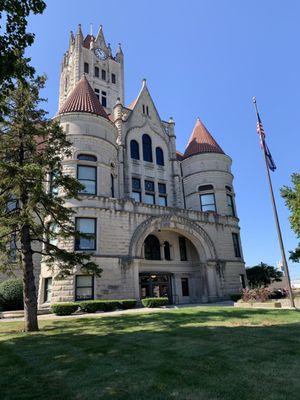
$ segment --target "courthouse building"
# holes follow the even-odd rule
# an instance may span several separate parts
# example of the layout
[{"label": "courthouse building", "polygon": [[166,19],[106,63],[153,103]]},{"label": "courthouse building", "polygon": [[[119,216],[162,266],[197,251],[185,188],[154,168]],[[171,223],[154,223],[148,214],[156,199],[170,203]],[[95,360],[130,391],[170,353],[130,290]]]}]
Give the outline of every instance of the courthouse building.
[{"label": "courthouse building", "polygon": [[[84,36],[79,25],[76,35],[70,34],[69,48],[63,56],[60,79],[59,110],[56,117],[72,143],[72,156],[63,162],[65,172],[77,178],[85,187],[80,196],[82,201],[71,199],[66,203],[76,211],[75,218],[77,230],[88,235],[76,241],[62,242],[57,244],[73,250],[88,252],[103,270],[101,278],[83,274],[79,270],[62,280],[56,278],[57,270],[50,271],[42,262],[39,283],[39,306],[54,302],[90,299],[134,298],[138,299],[151,296],[167,296],[172,304],[213,301],[228,298],[228,294],[239,292],[245,283],[245,273],[231,168],[232,161],[216,141],[198,117],[192,132],[175,132],[175,124],[172,118],[165,120],[161,119],[144,79],[137,98],[125,106],[124,55],[120,46],[115,55],[105,40],[101,26],[96,36],[90,35]],[[187,135],[187,144],[183,154],[176,150],[176,134]]]}]

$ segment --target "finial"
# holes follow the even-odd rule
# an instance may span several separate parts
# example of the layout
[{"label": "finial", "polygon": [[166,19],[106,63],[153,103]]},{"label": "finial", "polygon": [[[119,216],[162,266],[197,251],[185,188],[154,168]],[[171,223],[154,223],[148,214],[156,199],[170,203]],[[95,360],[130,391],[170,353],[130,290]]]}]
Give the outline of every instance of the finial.
[{"label": "finial", "polygon": [[174,124],[174,121],[172,116],[170,117],[168,122],[170,123],[168,124]]},{"label": "finial", "polygon": [[253,97],[252,100],[255,105],[256,103],[256,97]]},{"label": "finial", "polygon": [[93,25],[94,24],[90,23],[90,35],[93,36]]},{"label": "finial", "polygon": [[146,83],[146,78],[143,78],[142,81],[145,86]]}]

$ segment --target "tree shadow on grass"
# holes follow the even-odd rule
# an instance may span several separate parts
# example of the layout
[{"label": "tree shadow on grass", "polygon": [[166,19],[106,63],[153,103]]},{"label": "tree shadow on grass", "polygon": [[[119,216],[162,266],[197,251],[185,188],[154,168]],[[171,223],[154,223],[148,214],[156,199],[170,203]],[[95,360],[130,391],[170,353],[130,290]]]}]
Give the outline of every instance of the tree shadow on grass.
[{"label": "tree shadow on grass", "polygon": [[[48,321],[43,321],[41,332],[32,335],[16,334],[0,342],[0,370],[1,400],[43,399],[80,400],[94,399],[135,400],[176,400],[180,399],[233,400],[253,399],[276,400],[298,398],[300,387],[300,315],[292,311],[241,310],[199,309],[192,312],[180,310],[138,315],[128,315]],[[275,325],[269,326],[246,326],[250,322],[262,323],[271,319]],[[224,323],[236,320],[245,326],[224,326]]]}]

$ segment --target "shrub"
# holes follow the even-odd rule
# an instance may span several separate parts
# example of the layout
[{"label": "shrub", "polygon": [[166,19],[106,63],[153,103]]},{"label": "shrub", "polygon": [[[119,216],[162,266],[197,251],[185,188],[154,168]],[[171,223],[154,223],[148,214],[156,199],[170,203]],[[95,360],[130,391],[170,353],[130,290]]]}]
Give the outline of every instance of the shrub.
[{"label": "shrub", "polygon": [[92,300],[88,301],[85,301],[78,303],[79,307],[83,312],[92,313],[99,311],[106,311],[105,306],[105,300]]},{"label": "shrub", "polygon": [[155,298],[146,298],[142,299],[142,303],[144,307],[151,307],[149,308],[164,306],[168,304],[169,304],[169,299],[166,297],[159,297]]},{"label": "shrub", "polygon": [[286,298],[288,295],[288,291],[284,289],[276,289],[270,294],[270,298],[273,299],[279,299]]},{"label": "shrub", "polygon": [[103,300],[104,304],[105,304],[104,307],[105,307],[104,311],[108,312],[109,311],[113,311],[119,308],[120,307],[119,300]]},{"label": "shrub", "polygon": [[78,310],[79,304],[77,303],[70,302],[66,303],[58,303],[51,305],[51,312],[59,316],[70,315],[76,311]]},{"label": "shrub", "polygon": [[129,309],[135,308],[136,304],[136,300],[134,299],[126,299],[124,300],[119,300],[119,308],[124,309],[122,310]]},{"label": "shrub", "polygon": [[242,298],[242,293],[232,293],[234,294],[229,294],[230,299],[235,302],[236,302]]},{"label": "shrub", "polygon": [[10,279],[5,281],[0,284],[0,308],[5,311],[16,310],[21,310],[24,308],[23,301],[23,284],[21,279]]},{"label": "shrub", "polygon": [[266,288],[256,288],[254,289],[244,289],[243,292],[242,296],[242,300],[246,302],[263,302],[267,301],[270,297],[270,290]]}]

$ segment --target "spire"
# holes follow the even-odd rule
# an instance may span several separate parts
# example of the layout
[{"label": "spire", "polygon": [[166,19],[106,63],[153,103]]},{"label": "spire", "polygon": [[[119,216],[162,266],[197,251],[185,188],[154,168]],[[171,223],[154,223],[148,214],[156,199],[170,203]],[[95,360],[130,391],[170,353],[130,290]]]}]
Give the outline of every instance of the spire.
[{"label": "spire", "polygon": [[100,45],[100,46],[103,50],[104,48],[107,49],[107,47],[104,36],[103,31],[103,27],[104,26],[100,25],[96,38],[96,40],[95,40],[98,46]]},{"label": "spire", "polygon": [[124,62],[123,61],[123,56],[124,58],[123,52],[121,46],[121,42],[120,44],[119,42],[118,47],[116,54],[116,61],[120,63]]},{"label": "spire", "polygon": [[184,153],[185,158],[196,154],[203,153],[218,153],[225,154],[221,148],[212,136],[199,118],[197,120]]},{"label": "spire", "polygon": [[88,113],[95,114],[104,118],[109,119],[104,109],[100,103],[96,95],[90,85],[84,74],[75,87],[71,92],[62,106],[59,111],[59,114],[62,114],[74,112],[84,112]]},{"label": "spire", "polygon": [[82,45],[83,41],[83,35],[81,27],[81,23],[80,25],[79,23],[76,35],[76,39],[75,40],[78,45]]}]

